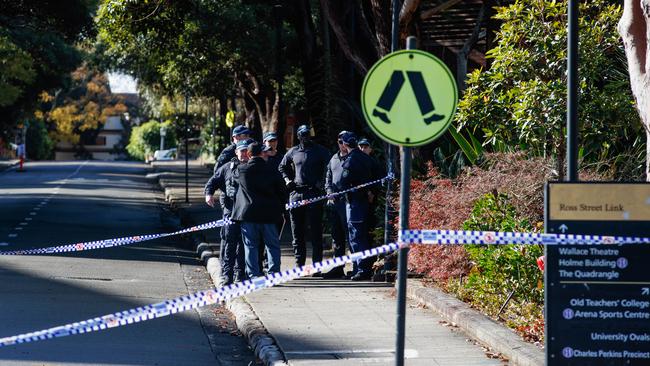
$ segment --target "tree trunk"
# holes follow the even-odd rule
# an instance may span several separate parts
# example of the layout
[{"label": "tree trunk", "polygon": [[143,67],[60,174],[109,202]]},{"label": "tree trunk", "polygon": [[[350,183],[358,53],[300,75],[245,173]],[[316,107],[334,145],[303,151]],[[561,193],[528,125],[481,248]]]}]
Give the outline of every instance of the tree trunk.
[{"label": "tree trunk", "polygon": [[646,131],[646,180],[650,182],[650,80],[647,71],[650,66],[650,0],[625,0],[623,14],[617,28],[623,40],[627,59],[632,92],[635,98],[639,114]]}]

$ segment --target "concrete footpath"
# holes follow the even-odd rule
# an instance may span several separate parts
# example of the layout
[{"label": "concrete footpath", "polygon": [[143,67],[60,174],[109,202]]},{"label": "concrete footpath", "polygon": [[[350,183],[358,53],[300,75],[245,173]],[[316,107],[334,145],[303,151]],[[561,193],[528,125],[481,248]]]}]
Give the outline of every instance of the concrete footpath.
[{"label": "concrete footpath", "polygon": [[[369,364],[394,365],[396,308],[395,291],[392,284],[371,282],[354,282],[347,280],[329,280],[311,277],[295,280],[287,284],[257,292],[228,303],[237,320],[238,327],[249,339],[249,343],[261,360],[266,364],[316,365],[352,365]],[[463,316],[475,317],[477,313],[467,307],[468,312],[462,311],[461,318],[447,319],[441,309],[431,310],[428,299],[420,291],[408,301],[406,328],[406,365],[475,366],[515,364],[528,365],[543,365],[535,360],[542,353],[532,350],[533,359],[519,357],[518,349],[528,350],[527,344],[517,343],[518,336],[492,321],[500,334],[512,333],[494,344],[509,351],[492,350],[472,339],[457,324],[465,324]],[[154,162],[154,172],[150,177],[158,180],[170,204],[177,209],[184,226],[211,221],[220,218],[218,210],[212,209],[204,203],[203,186],[212,172],[194,160],[190,166],[189,204],[185,202],[184,162]],[[199,249],[214,280],[218,280],[218,230],[209,230],[197,234],[196,243],[202,242]],[[287,223],[282,240],[282,269],[290,269],[294,263],[290,241],[290,229]],[[508,354],[516,363],[502,359],[499,352]],[[490,343],[490,336],[480,339],[485,345]],[[477,333],[491,333],[496,331],[489,328]],[[468,323],[470,327],[484,323]]]}]

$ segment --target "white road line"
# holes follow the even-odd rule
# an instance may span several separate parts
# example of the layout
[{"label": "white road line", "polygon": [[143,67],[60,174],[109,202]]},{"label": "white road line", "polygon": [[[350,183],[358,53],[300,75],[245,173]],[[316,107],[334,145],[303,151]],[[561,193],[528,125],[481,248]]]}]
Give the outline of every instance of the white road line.
[{"label": "white road line", "polygon": [[[30,215],[34,216],[38,213],[35,212],[30,212]],[[31,218],[28,219],[31,220]]]},{"label": "white road line", "polygon": [[30,221],[34,219],[30,217],[29,217],[23,219],[26,221]]},{"label": "white road line", "polygon": [[26,222],[22,222],[18,225],[25,226],[29,224]]},{"label": "white road line", "polygon": [[34,211],[36,211],[40,210],[40,207],[37,207],[33,208]]},{"label": "white road line", "polygon": [[0,242],[0,246],[9,246],[10,244],[6,242]]},{"label": "white road line", "polygon": [[8,237],[13,238],[17,237],[19,235],[15,233],[11,233],[13,234],[9,234]]},{"label": "white road line", "polygon": [[19,230],[17,231],[23,230],[23,227],[17,227],[15,228],[13,229],[15,230]]}]

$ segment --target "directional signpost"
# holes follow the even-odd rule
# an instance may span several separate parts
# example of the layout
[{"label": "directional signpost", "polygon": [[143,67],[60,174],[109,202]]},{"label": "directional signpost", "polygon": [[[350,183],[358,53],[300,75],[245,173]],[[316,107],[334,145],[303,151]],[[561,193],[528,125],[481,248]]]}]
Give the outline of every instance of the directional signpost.
[{"label": "directional signpost", "polygon": [[[365,77],[361,97],[362,107],[365,118],[372,130],[382,139],[391,144],[401,146],[400,226],[400,230],[409,229],[409,199],[411,156],[410,147],[428,144],[441,136],[449,126],[454,116],[458,99],[458,91],[454,76],[444,63],[433,55],[415,49],[416,37],[408,37],[406,50],[394,52],[379,60],[371,69]],[[396,366],[404,365],[404,349],[407,263],[408,247],[399,250],[398,277],[398,291],[396,357]]]},{"label": "directional signpost", "polygon": [[[546,266],[545,297],[547,366],[607,365],[650,365],[650,249],[645,245],[630,244],[605,246],[546,246]],[[546,211],[545,224],[547,233],[555,233],[650,237],[650,183],[584,183],[548,183],[546,193]]]}]

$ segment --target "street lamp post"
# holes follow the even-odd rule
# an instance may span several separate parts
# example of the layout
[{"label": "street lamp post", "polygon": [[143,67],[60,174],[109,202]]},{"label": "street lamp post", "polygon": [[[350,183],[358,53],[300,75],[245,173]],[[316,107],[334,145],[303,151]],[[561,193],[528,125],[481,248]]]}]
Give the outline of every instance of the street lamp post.
[{"label": "street lamp post", "polygon": [[160,149],[161,151],[164,150],[164,142],[166,135],[166,128],[163,126],[161,126],[160,129]]},{"label": "street lamp post", "polygon": [[185,97],[185,131],[184,135],[185,165],[185,191],[186,193],[185,198],[185,202],[189,204],[189,170],[188,141],[189,125],[188,127],[189,119],[188,107],[189,101],[189,96],[186,92]]}]

